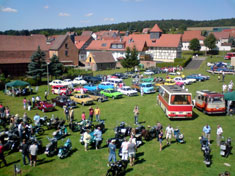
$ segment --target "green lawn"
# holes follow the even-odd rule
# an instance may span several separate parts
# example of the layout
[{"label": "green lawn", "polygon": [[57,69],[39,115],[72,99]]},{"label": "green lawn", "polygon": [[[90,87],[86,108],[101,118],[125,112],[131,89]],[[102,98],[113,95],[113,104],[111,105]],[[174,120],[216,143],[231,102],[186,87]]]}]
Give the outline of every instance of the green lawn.
[{"label": "green lawn", "polygon": [[[220,157],[219,149],[216,145],[216,125],[220,123],[224,131],[224,137],[232,137],[232,145],[235,138],[234,128],[235,124],[235,117],[225,116],[208,116],[199,111],[194,108],[195,119],[191,120],[182,120],[172,121],[167,118],[160,107],[156,103],[156,94],[147,95],[134,97],[125,97],[121,99],[114,100],[110,99],[108,102],[100,103],[95,102],[94,107],[99,106],[101,110],[101,119],[104,119],[107,130],[103,136],[104,140],[101,149],[97,151],[92,149],[85,153],[83,146],[79,143],[80,133],[73,133],[69,130],[71,134],[69,137],[71,139],[73,147],[76,151],[68,158],[61,160],[56,156],[49,158],[43,154],[38,157],[39,161],[37,167],[23,166],[21,158],[21,153],[14,153],[6,156],[7,163],[20,163],[23,171],[23,175],[32,176],[46,175],[47,176],[57,176],[68,175],[70,176],[85,175],[97,176],[104,175],[108,169],[107,164],[108,153],[105,141],[109,138],[114,136],[113,128],[122,121],[126,121],[129,125],[134,126],[133,107],[138,104],[140,108],[140,115],[139,120],[145,126],[149,125],[153,126],[158,121],[162,123],[165,128],[169,123],[174,127],[179,127],[185,138],[186,144],[178,144],[174,143],[170,146],[165,148],[162,152],[159,152],[159,143],[155,140],[147,142],[138,149],[139,160],[134,167],[128,166],[126,175],[143,176],[162,175],[186,176],[184,175],[197,176],[201,176],[216,175],[227,170],[235,175],[235,158],[233,154],[226,158]],[[202,128],[207,122],[212,128],[211,139],[215,141],[211,145],[212,150],[211,154],[213,155],[211,168],[207,168],[203,162],[203,155],[200,149],[200,144],[198,138],[202,133]],[[211,76],[211,80],[204,82],[199,82],[186,86],[194,97],[196,90],[208,89],[221,92],[222,86],[222,82],[217,81],[217,76]],[[0,102],[10,107],[11,113],[14,114],[18,113],[21,117],[24,112],[22,103],[23,97],[11,97],[4,95],[1,91],[0,96]],[[207,69],[206,62],[222,60],[220,56],[205,60],[199,70],[184,70],[185,74],[197,73],[208,74],[205,70]],[[0,176],[13,175],[13,164],[7,167],[0,168]],[[88,107],[79,106],[75,111],[75,119],[80,120],[82,111],[85,111],[88,117]],[[49,118],[53,114],[59,117],[64,118],[63,110],[57,106],[57,111],[45,113]],[[52,131],[46,131],[45,136],[41,136],[44,146],[48,143],[46,136],[52,137]],[[33,110],[28,113],[31,118],[38,112],[40,116],[44,114],[37,110]],[[40,85],[38,94],[43,97],[44,91],[47,87]],[[224,78],[227,84],[231,79],[235,82],[235,76],[229,75]],[[58,146],[62,146],[66,139],[59,141]],[[231,167],[224,166],[224,163],[230,163]],[[131,80],[129,79],[126,84],[130,84]],[[97,74],[102,74],[105,72],[98,72]],[[49,98],[55,97],[50,94]],[[164,145],[167,143],[164,140]]]}]

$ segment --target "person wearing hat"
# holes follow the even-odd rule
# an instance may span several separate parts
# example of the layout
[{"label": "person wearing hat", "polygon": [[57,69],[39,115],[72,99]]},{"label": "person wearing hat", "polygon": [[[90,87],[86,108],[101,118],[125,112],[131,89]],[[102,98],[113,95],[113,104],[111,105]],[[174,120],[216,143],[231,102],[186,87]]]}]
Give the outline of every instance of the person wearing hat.
[{"label": "person wearing hat", "polygon": [[110,142],[112,143],[109,143],[108,147],[109,155],[108,159],[109,165],[112,161],[115,162],[116,162],[116,145],[115,144],[116,140],[114,139]]},{"label": "person wearing hat", "polygon": [[89,133],[89,130],[86,130],[86,133],[85,131],[83,139],[85,150],[86,152],[88,150],[88,146],[90,142],[91,136]]}]

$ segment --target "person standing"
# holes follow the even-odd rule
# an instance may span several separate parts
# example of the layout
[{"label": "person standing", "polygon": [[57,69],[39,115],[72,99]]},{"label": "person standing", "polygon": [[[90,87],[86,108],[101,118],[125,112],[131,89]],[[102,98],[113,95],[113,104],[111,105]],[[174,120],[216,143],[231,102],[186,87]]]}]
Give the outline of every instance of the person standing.
[{"label": "person standing", "polygon": [[203,127],[204,137],[206,137],[208,140],[209,145],[210,143],[210,139],[211,127],[207,124]]},{"label": "person standing", "polygon": [[94,110],[92,107],[93,106],[90,106],[89,111],[89,119],[92,123],[93,120]]},{"label": "person standing", "polygon": [[29,147],[27,143],[26,144],[26,139],[23,139],[23,142],[21,148],[23,163],[25,165],[26,165],[26,161],[25,158],[29,159],[28,160],[28,163],[30,163],[29,152]]},{"label": "person standing", "polygon": [[109,155],[108,159],[109,165],[112,161],[115,162],[116,162],[116,149],[115,140],[114,139],[110,142],[112,143],[109,143],[108,147]]},{"label": "person standing", "polygon": [[222,80],[224,83],[225,76],[225,72],[223,70],[222,75]]},{"label": "person standing", "polygon": [[222,93],[225,93],[227,89],[227,85],[224,83],[222,87]]},{"label": "person standing", "polygon": [[70,122],[73,122],[74,118],[74,111],[72,107],[70,107],[69,114],[69,118]]},{"label": "person standing", "polygon": [[29,147],[30,157],[30,166],[32,166],[32,164],[35,168],[36,164],[37,158],[38,147],[35,142]]},{"label": "person standing", "polygon": [[142,87],[140,88],[141,96],[145,95],[144,94],[144,92]]},{"label": "person standing", "polygon": [[22,141],[23,137],[24,126],[24,122],[21,122],[18,126],[18,130],[20,141]]},{"label": "person standing", "polygon": [[28,111],[32,110],[31,109],[32,104],[30,100],[30,98],[27,102],[28,106]]},{"label": "person standing", "polygon": [[156,128],[156,131],[157,141],[159,141],[159,136],[160,132],[163,128],[162,124],[159,122],[157,122],[157,124],[155,128]]},{"label": "person standing", "polygon": [[36,115],[34,117],[34,121],[36,126],[39,126],[40,124],[40,117],[36,112]]},{"label": "person standing", "polygon": [[133,166],[135,161],[135,157],[137,149],[136,144],[132,142],[134,141],[131,139],[130,138],[128,146],[128,150],[130,161],[130,166]]},{"label": "person standing", "polygon": [[81,117],[83,121],[87,119],[86,118],[85,112],[82,112],[82,113]]},{"label": "person standing", "polygon": [[96,143],[95,146],[96,146],[96,150],[98,150],[102,141],[102,132],[100,127],[98,127],[94,132],[95,139]]},{"label": "person standing", "polygon": [[69,109],[67,105],[64,107],[64,111],[67,122],[69,118]]},{"label": "person standing", "polygon": [[174,131],[173,126],[172,128],[170,124],[169,124],[166,129],[165,133],[166,135],[167,145],[170,145],[171,144],[171,140],[173,133],[174,135]]},{"label": "person standing", "polygon": [[134,108],[133,112],[134,114],[135,124],[138,125],[138,121],[139,111],[139,107],[136,105]]},{"label": "person standing", "polygon": [[27,99],[25,97],[23,100],[23,106],[24,110],[26,110],[27,104]]},{"label": "person standing", "polygon": [[122,150],[122,160],[127,161],[128,161],[128,146],[129,142],[128,144],[127,138],[124,138],[124,141],[123,141],[121,146]]},{"label": "person standing", "polygon": [[162,151],[162,147],[163,137],[163,130],[161,128],[159,135],[158,136],[158,140],[160,144],[160,150],[158,151]]},{"label": "person standing", "polygon": [[45,100],[48,101],[47,97],[48,95],[47,89],[46,91],[45,89],[44,96]]},{"label": "person standing", "polygon": [[35,97],[33,95],[32,100],[32,105],[34,109],[35,106]]},{"label": "person standing", "polygon": [[85,151],[89,150],[88,149],[88,146],[90,142],[91,136],[89,133],[89,130],[85,130],[87,131],[84,133],[83,143],[84,142]]},{"label": "person standing", "polygon": [[219,124],[217,127],[217,133],[216,131],[217,136],[216,140],[217,142],[217,146],[220,146],[221,138],[222,138],[223,130],[221,126]]},{"label": "person standing", "polygon": [[97,123],[98,122],[100,121],[100,110],[98,106],[97,106],[94,111]]},{"label": "person standing", "polygon": [[0,158],[3,162],[5,166],[9,166],[8,165],[5,159],[4,154],[4,145],[3,147],[2,142],[0,139]]}]

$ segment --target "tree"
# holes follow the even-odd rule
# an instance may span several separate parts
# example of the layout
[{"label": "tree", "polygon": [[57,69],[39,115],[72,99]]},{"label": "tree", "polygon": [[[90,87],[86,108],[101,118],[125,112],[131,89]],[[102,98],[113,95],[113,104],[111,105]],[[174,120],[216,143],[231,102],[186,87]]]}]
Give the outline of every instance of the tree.
[{"label": "tree", "polygon": [[199,40],[196,38],[195,38],[191,40],[189,45],[189,49],[194,51],[195,54],[196,50],[198,53],[200,51],[201,47]]},{"label": "tree", "polygon": [[36,52],[31,56],[31,61],[28,65],[28,71],[27,73],[35,79],[40,83],[41,83],[41,79],[42,77],[47,75],[47,65],[45,61],[45,57],[47,55],[42,51],[41,50],[39,45],[38,48]]},{"label": "tree", "polygon": [[127,46],[125,57],[122,61],[121,59],[121,65],[128,70],[128,68],[133,68],[133,70],[135,66],[139,65],[138,54],[138,50],[137,52],[135,45],[132,50],[128,47]]},{"label": "tree", "polygon": [[61,75],[62,75],[63,71],[63,65],[59,60],[59,58],[55,55],[53,55],[51,59],[50,57],[50,64],[48,66],[49,70],[49,74],[52,76],[55,76],[56,78]]},{"label": "tree", "polygon": [[215,34],[210,33],[204,40],[204,45],[210,49],[208,50],[211,50],[215,48],[216,46],[216,39],[214,35]]}]

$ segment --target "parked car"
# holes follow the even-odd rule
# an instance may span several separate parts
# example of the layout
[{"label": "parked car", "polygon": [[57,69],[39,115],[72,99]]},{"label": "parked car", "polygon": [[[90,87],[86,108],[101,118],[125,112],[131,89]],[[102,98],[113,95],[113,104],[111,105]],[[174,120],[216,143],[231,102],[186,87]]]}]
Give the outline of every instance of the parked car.
[{"label": "parked car", "polygon": [[189,79],[193,78],[191,79],[196,79],[198,81],[204,81],[206,79],[204,77],[194,74],[186,76],[186,79],[191,78]]},{"label": "parked car", "polygon": [[102,94],[98,91],[96,90],[92,90],[94,91],[89,91],[86,93],[90,96],[88,97],[91,97],[94,101],[103,102],[108,100],[108,98]]},{"label": "parked car", "polygon": [[93,91],[97,90],[97,86],[99,85],[89,84],[87,85],[82,86],[89,91]]},{"label": "parked car", "polygon": [[71,89],[70,91],[66,86],[60,85],[54,85],[56,86],[52,86],[52,91],[51,89],[52,93],[52,94],[65,95],[71,95],[72,91],[71,93]]},{"label": "parked car", "polygon": [[154,82],[154,78],[150,77],[152,78],[142,78],[141,81],[144,82]]},{"label": "parked car", "polygon": [[123,80],[119,78],[109,78],[108,77],[107,82],[109,82],[113,84],[119,84],[123,83]]},{"label": "parked car", "polygon": [[124,86],[122,87],[117,89],[117,91],[118,91],[125,95],[130,96],[134,96],[138,95],[138,92],[135,90],[133,88],[132,90],[130,86]]},{"label": "parked car", "polygon": [[57,97],[52,99],[52,102],[55,103],[53,104],[61,107],[66,106],[68,106],[70,109],[70,107],[74,108],[77,107],[77,103],[72,100],[68,97],[66,96],[57,96]]},{"label": "parked car", "polygon": [[226,60],[231,60],[232,57],[235,57],[235,52],[230,52],[226,54],[224,58]]},{"label": "parked car", "polygon": [[151,83],[142,83],[138,84],[133,84],[132,87],[133,88],[140,92],[141,90],[142,87],[144,93],[147,94],[151,93],[155,93],[156,91]]},{"label": "parked car", "polygon": [[81,93],[81,88],[85,94],[86,93],[88,89],[87,89],[83,87],[77,87],[76,89],[75,87],[73,91],[76,93]]},{"label": "parked car", "polygon": [[119,98],[123,98],[122,97],[123,94],[119,92],[115,91],[112,89],[104,89],[106,90],[102,90],[100,93],[105,96],[115,99]]},{"label": "parked car", "polygon": [[54,80],[48,84],[52,86],[59,85],[64,85],[64,82],[60,80]]},{"label": "parked car", "polygon": [[87,81],[83,80],[82,77],[76,77],[75,79],[74,77],[73,84],[78,85],[83,85],[87,84]]},{"label": "parked car", "polygon": [[98,86],[99,89],[111,89],[109,88],[113,89],[114,88],[114,84],[109,82],[101,82]]},{"label": "parked car", "polygon": [[63,81],[63,85],[70,86],[72,86],[73,82],[71,79],[66,79],[64,80]]},{"label": "parked car", "polygon": [[102,82],[102,79],[98,77],[90,76],[84,76],[84,80],[88,82],[89,83],[95,84],[100,82],[101,80]]},{"label": "parked car", "polygon": [[175,85],[177,83],[172,79],[166,79],[164,83],[164,85]]},{"label": "parked car", "polygon": [[112,75],[115,76],[116,76],[121,79],[127,79],[128,77],[128,75],[123,73],[116,73]]},{"label": "parked car", "polygon": [[147,70],[143,73],[146,75],[154,75],[154,72],[150,70]]},{"label": "parked car", "polygon": [[186,76],[181,72],[171,72],[169,73],[168,74],[169,78],[173,78],[172,79],[176,77],[180,77],[179,76],[183,78]]},{"label": "parked car", "polygon": [[86,105],[89,105],[93,104],[93,99],[87,95],[85,94],[75,94],[75,95],[71,97],[71,101],[72,100],[78,103],[84,105],[82,106]]},{"label": "parked car", "polygon": [[54,110],[55,109],[55,105],[52,104],[46,101],[39,101],[35,102],[35,107],[43,112],[49,112]]},{"label": "parked car", "polygon": [[173,80],[176,82],[181,82],[188,85],[189,84],[191,84],[191,81],[187,79],[185,79],[181,77],[175,77]]}]

